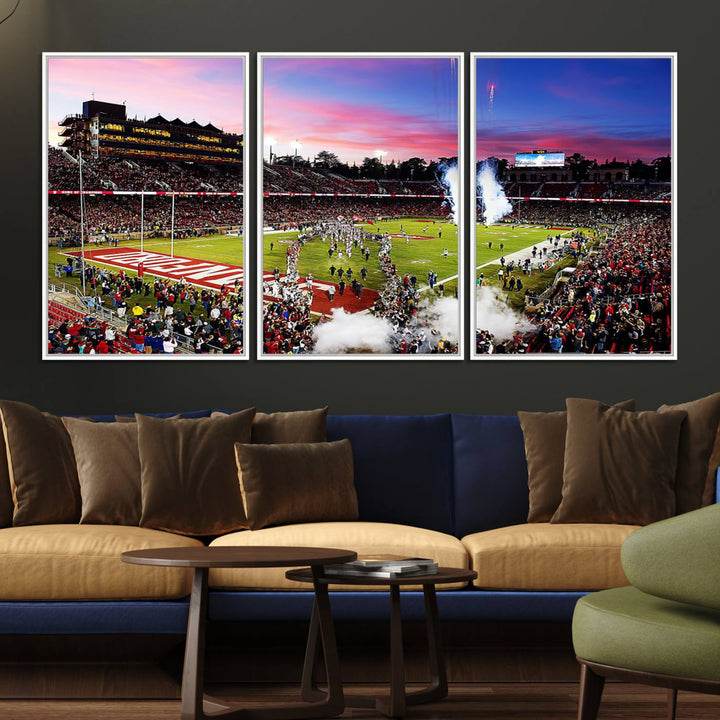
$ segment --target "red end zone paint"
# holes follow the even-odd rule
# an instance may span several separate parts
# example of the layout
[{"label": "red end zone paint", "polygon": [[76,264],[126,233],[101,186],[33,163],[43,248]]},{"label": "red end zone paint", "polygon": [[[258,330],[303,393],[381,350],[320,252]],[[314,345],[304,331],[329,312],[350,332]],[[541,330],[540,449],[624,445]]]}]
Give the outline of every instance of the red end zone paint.
[{"label": "red end zone paint", "polygon": [[[137,272],[139,262],[143,264],[145,277],[154,276],[176,280],[183,278],[192,285],[209,289],[218,290],[224,285],[234,285],[237,278],[241,287],[244,283],[243,267],[177,256],[172,257],[167,254],[119,248],[85,250],[85,259],[94,263]],[[76,251],[64,253],[69,256],[80,257],[81,252]]]},{"label": "red end zone paint", "polygon": [[[376,290],[363,288],[361,298],[357,298],[350,284],[345,284],[344,295],[340,296],[337,283],[313,280],[313,299],[309,310],[315,313],[330,314],[333,309],[342,308],[349,313],[356,313],[367,309],[373,306],[379,294]],[[272,284],[274,277],[272,273],[265,272],[263,276],[263,282]],[[334,299],[331,303],[328,291],[331,286],[335,289]],[[302,287],[306,287],[306,279],[301,277],[297,284]],[[273,295],[264,294],[264,301],[276,300]]]}]

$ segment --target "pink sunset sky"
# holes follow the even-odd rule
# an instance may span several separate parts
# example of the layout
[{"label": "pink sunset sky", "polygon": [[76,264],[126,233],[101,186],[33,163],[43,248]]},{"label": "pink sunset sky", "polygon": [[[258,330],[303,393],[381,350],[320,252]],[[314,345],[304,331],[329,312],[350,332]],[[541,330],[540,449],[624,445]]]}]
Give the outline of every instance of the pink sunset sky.
[{"label": "pink sunset sky", "polygon": [[53,145],[58,145],[58,123],[65,115],[81,113],[83,101],[94,99],[114,103],[126,103],[128,117],[148,118],[160,114],[170,120],[177,117],[186,122],[194,120],[203,125],[209,122],[228,132],[244,133],[243,113],[244,95],[243,58],[197,56],[175,57],[147,56],[118,56],[48,57],[48,95],[47,102],[48,142]]},{"label": "pink sunset sky", "polygon": [[401,161],[417,156],[429,161],[458,155],[458,88],[457,59],[446,57],[269,57],[263,59],[263,88],[264,158],[268,157],[271,137],[273,155],[293,155],[296,141],[300,143],[298,154],[311,159],[321,150],[333,152],[343,161],[361,163],[365,157],[377,157],[382,150],[384,162]]}]

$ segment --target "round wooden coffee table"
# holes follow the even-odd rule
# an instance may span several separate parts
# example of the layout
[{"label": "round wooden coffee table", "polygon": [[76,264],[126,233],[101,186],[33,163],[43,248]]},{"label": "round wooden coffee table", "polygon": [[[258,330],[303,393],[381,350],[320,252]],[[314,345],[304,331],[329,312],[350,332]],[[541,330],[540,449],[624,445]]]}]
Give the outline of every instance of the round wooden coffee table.
[{"label": "round wooden coffee table", "polygon": [[[440,636],[439,619],[435,585],[471,581],[477,577],[477,572],[457,568],[439,567],[436,574],[388,578],[353,576],[344,577],[338,575],[318,577],[316,569],[298,569],[285,572],[288,579],[301,582],[314,583],[315,587],[332,585],[369,586],[390,586],[390,663],[391,671],[389,696],[377,698],[345,694],[345,705],[349,707],[373,707],[388,717],[404,717],[407,706],[433,701],[446,697],[448,692],[445,662]],[[400,588],[418,585],[423,587],[431,681],[428,686],[418,691],[406,692],[405,687]],[[321,610],[316,600],[313,610],[302,682],[302,695],[305,700],[315,702],[328,695],[318,689],[315,677],[320,648],[318,640],[321,633]]]},{"label": "round wooden coffee table", "polygon": [[[223,547],[165,548],[124,552],[121,557],[124,562],[147,565],[193,568],[194,572],[189,612],[181,695],[181,720],[207,720],[218,717],[252,720],[290,720],[306,718],[334,717],[342,713],[345,707],[330,605],[326,583],[322,582],[322,565],[347,562],[356,559],[357,553],[347,550],[326,548],[249,546],[245,547]],[[321,638],[329,690],[317,701],[255,709],[244,709],[236,704],[220,703],[203,697],[208,578],[209,568],[248,568],[309,566],[307,582],[313,582],[315,593],[313,616],[314,641],[316,645],[318,632]]]}]

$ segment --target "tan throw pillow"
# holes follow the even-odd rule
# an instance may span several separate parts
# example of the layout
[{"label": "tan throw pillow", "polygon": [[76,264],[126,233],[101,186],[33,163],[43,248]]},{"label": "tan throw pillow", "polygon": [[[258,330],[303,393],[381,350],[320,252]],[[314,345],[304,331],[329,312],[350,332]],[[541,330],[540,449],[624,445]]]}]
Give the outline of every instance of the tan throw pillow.
[{"label": "tan throw pillow", "polygon": [[568,398],[566,404],[568,412],[563,481],[562,502],[550,522],[557,523],[609,523],[644,525],[672,516],[675,512],[675,496],[674,489],[677,467],[680,432],[687,413],[680,411],[634,413],[607,406],[592,400]]},{"label": "tan throw pillow", "polygon": [[[522,427],[528,471],[529,504],[528,523],[549,522],[555,512],[558,508],[562,499],[563,474],[567,417],[567,411],[545,412],[531,412],[519,411],[517,414]],[[617,403],[614,407],[630,411],[635,411],[635,399]]]},{"label": "tan throw pillow", "polygon": [[94,423],[85,420],[65,417],[63,421],[72,441],[80,485],[82,508],[80,523],[138,526],[140,518],[141,501],[140,462],[138,448],[137,423]]},{"label": "tan throw pillow", "polygon": [[345,521],[358,520],[358,504],[354,481],[353,456],[350,440],[345,439],[336,442],[263,445],[249,444],[236,444],[235,449],[243,503],[250,530],[255,530],[272,525],[315,522]]},{"label": "tan throw pillow", "polygon": [[709,396],[693,401],[676,405],[662,405],[657,411],[661,413],[676,411],[686,411],[687,418],[681,429],[676,484],[675,489],[678,515],[700,508],[703,503],[703,496],[707,479],[709,464],[720,422],[720,392]]},{"label": "tan throw pillow", "polygon": [[137,415],[138,443],[141,468],[141,489],[142,501],[141,526],[187,535],[217,535],[247,527],[236,469],[234,446],[237,442],[246,443],[250,441],[252,421],[256,410],[252,408],[225,417],[192,419],[161,419]]},{"label": "tan throw pillow", "polygon": [[80,490],[71,441],[63,423],[59,418],[23,403],[10,401],[0,401],[0,411],[5,439],[8,469],[14,507],[13,526],[78,522],[81,508]]},{"label": "tan throw pillow", "polygon": [[[313,410],[269,413],[257,413],[253,423],[251,438],[251,443],[262,444],[295,443],[308,443],[325,442],[327,438],[326,430],[328,407]],[[216,410],[210,417],[220,417],[227,414]]]}]

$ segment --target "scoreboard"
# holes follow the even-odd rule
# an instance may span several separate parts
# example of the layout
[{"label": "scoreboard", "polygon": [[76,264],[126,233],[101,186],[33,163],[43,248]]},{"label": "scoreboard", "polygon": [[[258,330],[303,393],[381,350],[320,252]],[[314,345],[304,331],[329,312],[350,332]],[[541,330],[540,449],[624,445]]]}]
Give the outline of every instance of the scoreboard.
[{"label": "scoreboard", "polygon": [[565,163],[565,153],[561,152],[549,152],[542,150],[538,150],[530,152],[518,153],[515,156],[515,167],[562,167]]}]

